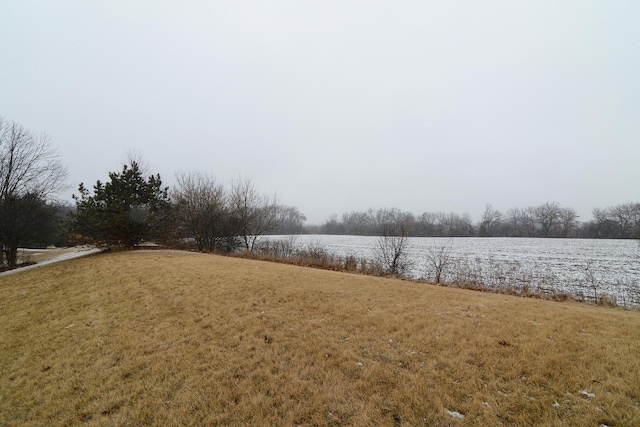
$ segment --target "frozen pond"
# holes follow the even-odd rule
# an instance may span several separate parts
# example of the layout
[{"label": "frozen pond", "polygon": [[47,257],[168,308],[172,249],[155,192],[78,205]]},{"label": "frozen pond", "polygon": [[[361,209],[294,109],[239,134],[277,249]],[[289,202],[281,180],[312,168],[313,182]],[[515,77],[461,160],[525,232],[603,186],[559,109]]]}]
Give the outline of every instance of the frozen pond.
[{"label": "frozen pond", "polygon": [[[454,283],[471,283],[494,289],[500,287],[512,287],[519,291],[527,287],[530,291],[550,294],[565,293],[587,299],[599,298],[605,294],[616,299],[619,305],[640,306],[640,243],[631,240],[493,238],[409,238],[408,256],[411,262],[410,275],[415,278],[425,278],[433,280],[433,271],[429,270],[427,259],[430,248],[435,249],[445,248],[449,251],[451,260],[443,272],[443,281]],[[295,247],[319,246],[338,257],[353,256],[359,259],[373,260],[376,256],[376,247],[380,238],[372,236],[299,235],[293,237]],[[269,236],[268,239],[281,239],[289,236]]]}]

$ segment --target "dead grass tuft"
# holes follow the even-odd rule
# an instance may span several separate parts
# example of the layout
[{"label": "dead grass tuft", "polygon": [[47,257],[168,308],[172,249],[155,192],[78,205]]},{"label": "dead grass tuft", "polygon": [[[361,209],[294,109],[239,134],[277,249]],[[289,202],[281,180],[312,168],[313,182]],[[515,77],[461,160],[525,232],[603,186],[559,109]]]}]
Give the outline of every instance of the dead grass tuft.
[{"label": "dead grass tuft", "polygon": [[0,279],[0,425],[155,425],[502,425],[640,425],[639,312],[566,302],[562,303],[435,286],[389,278],[365,276],[226,257],[187,253],[155,251],[113,253],[46,266]]}]

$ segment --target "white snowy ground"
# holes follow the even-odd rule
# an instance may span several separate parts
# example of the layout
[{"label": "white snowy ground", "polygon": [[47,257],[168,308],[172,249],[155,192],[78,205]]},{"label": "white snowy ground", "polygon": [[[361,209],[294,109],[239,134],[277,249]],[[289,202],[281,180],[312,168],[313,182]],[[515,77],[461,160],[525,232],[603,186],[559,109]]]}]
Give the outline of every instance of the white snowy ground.
[{"label": "white snowy ground", "polygon": [[34,268],[53,263],[80,257],[100,252],[102,250],[100,249],[88,246],[81,246],[77,247],[48,249],[20,249],[23,260],[26,257],[31,259],[37,263],[28,266],[10,270],[0,273],[0,277],[3,276],[19,273]]}]

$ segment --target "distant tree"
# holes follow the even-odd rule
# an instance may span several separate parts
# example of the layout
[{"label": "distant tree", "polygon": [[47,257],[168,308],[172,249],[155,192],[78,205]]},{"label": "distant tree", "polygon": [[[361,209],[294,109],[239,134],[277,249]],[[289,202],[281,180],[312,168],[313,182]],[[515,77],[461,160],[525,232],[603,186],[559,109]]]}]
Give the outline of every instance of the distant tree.
[{"label": "distant tree", "polygon": [[487,204],[484,212],[478,226],[478,235],[481,237],[489,237],[496,236],[502,219],[502,213],[497,210],[493,208],[491,204]]},{"label": "distant tree", "polygon": [[603,209],[598,208],[593,210],[593,220],[589,227],[590,233],[589,237],[606,238],[624,238],[622,239],[637,238],[640,234],[640,203],[626,203]]},{"label": "distant tree", "polygon": [[551,237],[551,232],[554,226],[556,226],[559,222],[562,210],[559,204],[555,202],[551,203],[546,203],[532,208],[531,213],[533,221],[539,226],[540,233],[540,237]]},{"label": "distant tree", "polygon": [[306,220],[306,216],[300,212],[300,210],[296,206],[278,205],[278,225],[276,229],[274,229],[273,233],[278,234],[284,234],[288,235],[299,234],[303,232]]},{"label": "distant tree", "polygon": [[338,220],[337,214],[332,214],[329,218],[320,228],[321,234],[336,235],[342,235],[346,234],[344,223]]},{"label": "distant tree", "polygon": [[454,213],[431,213],[427,212],[415,217],[412,213],[393,208],[384,208],[382,209],[372,209],[362,212],[353,211],[342,215],[341,221],[334,215],[321,227],[321,231],[326,234],[366,235],[373,236],[383,236],[386,229],[395,224],[402,223],[408,236],[459,237],[470,237],[476,233],[470,217],[467,213],[461,215]]},{"label": "distant tree", "polygon": [[507,211],[505,220],[506,228],[506,235],[510,237],[522,237],[524,234],[524,230],[526,219],[525,215],[520,208],[513,208]]},{"label": "distant tree", "polygon": [[610,218],[608,209],[595,208],[592,214],[594,218],[593,225],[594,233],[592,233],[592,237],[601,238],[613,238],[617,237],[618,233],[617,227],[614,221]]},{"label": "distant tree", "polygon": [[465,213],[461,215],[452,212],[443,216],[442,220],[443,232],[440,236],[449,237],[470,237],[474,235],[475,231],[470,217],[468,213]]},{"label": "distant tree", "polygon": [[559,215],[558,222],[559,229],[559,233],[558,237],[562,237],[565,238],[570,237],[574,237],[578,227],[578,215],[574,208],[562,208]]},{"label": "distant tree", "polygon": [[17,266],[17,251],[19,246],[27,243],[41,232],[53,220],[54,212],[47,207],[52,196],[63,188],[67,173],[66,169],[62,163],[56,150],[51,146],[49,138],[45,135],[37,137],[18,123],[0,118],[0,265],[5,260],[10,268]]},{"label": "distant tree", "polygon": [[522,231],[522,237],[538,237],[539,233],[539,228],[537,224],[536,207],[531,206],[521,209]]},{"label": "distant tree", "polygon": [[614,224],[616,231],[616,237],[623,238],[636,238],[640,230],[640,203],[627,203],[614,206],[607,210],[607,217]]},{"label": "distant tree", "polygon": [[416,235],[421,237],[425,237],[429,236],[432,237],[436,236],[436,224],[435,213],[425,212],[416,218],[415,229]]},{"label": "distant tree", "polygon": [[614,223],[617,230],[617,237],[624,238],[635,238],[637,232],[640,228],[640,203],[627,203],[614,206],[608,209],[608,218]]},{"label": "distant tree", "polygon": [[260,194],[255,187],[251,179],[240,179],[233,183],[230,198],[230,207],[234,228],[237,228],[240,238],[246,250],[252,252],[256,243],[257,239],[261,236],[272,233],[280,224],[281,218],[278,214],[279,210],[279,205],[275,197],[270,197]]},{"label": "distant tree", "polygon": [[169,202],[168,187],[163,187],[160,175],[152,175],[145,179],[137,162],[133,161],[128,165],[124,165],[122,171],[109,173],[110,182],[104,183],[98,180],[91,193],[81,182],[78,189],[80,196],[74,196],[76,203],[76,212],[71,214],[70,232],[89,237],[100,243],[110,246],[122,246],[129,247],[139,244],[141,241],[160,237],[169,216]]},{"label": "distant tree", "polygon": [[415,227],[415,218],[413,214],[409,212],[402,211],[396,208],[382,208],[384,209],[370,210],[370,215],[373,219],[373,228],[371,231],[376,235],[385,235],[389,229],[397,230],[400,225],[404,229],[404,233],[408,236],[414,235]]},{"label": "distant tree", "polygon": [[363,212],[352,211],[351,213],[346,213],[342,215],[342,222],[344,225],[346,235],[374,235],[378,234],[376,231],[376,223],[373,214],[373,210],[370,210]]}]

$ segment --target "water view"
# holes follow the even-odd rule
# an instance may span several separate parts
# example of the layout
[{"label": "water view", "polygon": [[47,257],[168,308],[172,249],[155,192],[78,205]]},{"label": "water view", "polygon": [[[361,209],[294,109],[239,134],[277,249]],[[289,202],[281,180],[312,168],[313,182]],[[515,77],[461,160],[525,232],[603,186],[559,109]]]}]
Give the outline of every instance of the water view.
[{"label": "water view", "polygon": [[[443,281],[450,283],[473,283],[492,289],[511,287],[519,291],[525,288],[533,292],[548,294],[566,293],[576,297],[591,300],[607,295],[622,306],[640,306],[640,244],[633,240],[494,238],[409,238],[408,258],[410,262],[409,276],[417,279],[422,278],[433,280],[433,272],[428,263],[429,250],[445,248],[449,253],[451,259],[443,271]],[[375,260],[379,237],[371,236],[300,235],[292,237],[295,246],[302,248],[311,246],[324,248],[332,255],[341,257],[354,256],[359,259]],[[268,239],[282,239],[290,236],[269,236]]]}]

